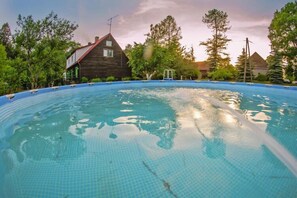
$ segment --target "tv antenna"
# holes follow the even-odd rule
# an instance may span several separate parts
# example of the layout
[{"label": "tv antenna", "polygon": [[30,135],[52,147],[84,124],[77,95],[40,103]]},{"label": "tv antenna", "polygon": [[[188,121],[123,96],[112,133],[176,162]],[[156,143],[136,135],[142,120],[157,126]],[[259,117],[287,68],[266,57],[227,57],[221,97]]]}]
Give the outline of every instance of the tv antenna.
[{"label": "tv antenna", "polygon": [[115,15],[117,16],[114,16],[108,19],[109,31],[110,34],[111,32],[112,20],[120,15]]}]

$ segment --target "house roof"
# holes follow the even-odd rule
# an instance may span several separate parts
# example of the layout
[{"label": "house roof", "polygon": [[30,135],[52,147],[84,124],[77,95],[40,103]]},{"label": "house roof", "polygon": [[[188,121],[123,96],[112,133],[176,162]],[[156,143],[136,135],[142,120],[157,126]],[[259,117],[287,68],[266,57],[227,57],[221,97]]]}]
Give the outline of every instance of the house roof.
[{"label": "house roof", "polygon": [[195,63],[200,71],[202,70],[209,71],[210,68],[207,62],[205,61],[199,61]]},{"label": "house roof", "polygon": [[250,62],[251,61],[254,68],[255,69],[267,69],[268,67],[268,65],[266,61],[256,52],[255,53],[254,52],[250,58]]},{"label": "house roof", "polygon": [[109,36],[112,36],[110,32],[109,34],[108,34],[101,38],[96,41],[92,46],[93,47],[91,47],[79,58],[78,59],[77,63],[78,63],[82,60],[83,60],[84,57],[88,54],[97,46],[104,40]]},{"label": "house roof", "polygon": [[67,68],[69,68],[83,60],[90,52],[104,40],[109,36],[113,36],[110,33],[106,35],[99,39],[93,43],[80,47],[73,51],[69,57],[68,55],[68,58],[75,53],[75,52],[84,48],[89,48],[79,57],[77,57],[77,61],[76,61],[71,65]]}]

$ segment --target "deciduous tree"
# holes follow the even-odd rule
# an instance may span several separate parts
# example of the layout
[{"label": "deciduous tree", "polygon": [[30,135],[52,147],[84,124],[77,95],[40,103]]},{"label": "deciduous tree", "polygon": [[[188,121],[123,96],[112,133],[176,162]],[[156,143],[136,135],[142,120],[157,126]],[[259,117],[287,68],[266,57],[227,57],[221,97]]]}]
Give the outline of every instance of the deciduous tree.
[{"label": "deciduous tree", "polygon": [[[285,5],[280,11],[277,10],[274,14],[274,18],[273,18],[269,27],[269,34],[268,36],[271,42],[272,51],[278,51],[278,55],[285,61],[287,66],[286,69],[286,74],[290,76],[294,73],[293,71],[295,68],[295,74],[297,69],[297,1],[293,1],[295,2],[290,2]],[[278,57],[274,58],[278,60]],[[296,76],[297,78],[297,73]]]}]

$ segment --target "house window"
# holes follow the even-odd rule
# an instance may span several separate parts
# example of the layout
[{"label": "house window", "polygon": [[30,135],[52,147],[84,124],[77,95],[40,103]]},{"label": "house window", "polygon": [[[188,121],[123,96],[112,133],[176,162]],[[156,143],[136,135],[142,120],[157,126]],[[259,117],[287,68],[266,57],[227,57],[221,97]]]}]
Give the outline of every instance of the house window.
[{"label": "house window", "polygon": [[107,46],[111,47],[112,45],[112,41],[108,41],[107,39],[106,43],[106,47]]},{"label": "house window", "polygon": [[113,57],[113,50],[109,49],[104,49],[103,52],[103,56],[106,57]]}]

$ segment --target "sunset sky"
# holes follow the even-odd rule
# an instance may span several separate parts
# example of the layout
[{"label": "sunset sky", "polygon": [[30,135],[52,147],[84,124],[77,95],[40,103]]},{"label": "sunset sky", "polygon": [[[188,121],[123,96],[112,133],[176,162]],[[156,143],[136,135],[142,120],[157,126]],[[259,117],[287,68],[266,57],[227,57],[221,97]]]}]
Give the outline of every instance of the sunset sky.
[{"label": "sunset sky", "polygon": [[226,35],[233,40],[229,43],[227,51],[230,55],[233,64],[245,45],[245,38],[248,37],[252,42],[250,46],[251,53],[257,51],[264,59],[269,55],[270,49],[268,36],[268,27],[273,17],[275,10],[279,10],[288,2],[293,2],[286,0],[1,0],[0,13],[0,25],[6,22],[9,23],[13,32],[16,27],[16,20],[19,13],[24,16],[31,15],[36,19],[43,18],[53,10],[60,17],[65,18],[80,25],[75,34],[74,39],[83,45],[90,41],[93,41],[96,35],[101,37],[108,33],[109,29],[107,23],[107,19],[113,16],[120,15],[113,20],[112,30],[112,34],[124,50],[126,44],[133,44],[133,42],[143,42],[145,38],[144,34],[148,33],[150,24],[154,24],[158,23],[168,15],[172,15],[176,19],[177,23],[181,28],[183,38],[180,42],[187,47],[193,46],[195,51],[195,56],[197,61],[205,60],[207,57],[204,47],[199,45],[200,42],[205,40],[211,36],[211,32],[206,25],[202,23],[202,16],[209,10],[214,8],[228,12],[231,28]]}]

